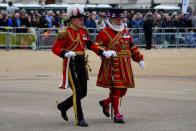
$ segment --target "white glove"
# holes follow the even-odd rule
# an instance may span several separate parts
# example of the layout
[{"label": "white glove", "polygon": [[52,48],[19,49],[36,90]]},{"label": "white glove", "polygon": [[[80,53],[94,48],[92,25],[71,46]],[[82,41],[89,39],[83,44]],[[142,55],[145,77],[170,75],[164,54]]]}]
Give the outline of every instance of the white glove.
[{"label": "white glove", "polygon": [[107,58],[110,58],[111,56],[116,57],[117,56],[116,52],[112,50],[107,50],[109,51],[103,51],[103,55]]},{"label": "white glove", "polygon": [[139,63],[140,68],[143,69],[144,69],[145,64],[143,60],[142,59]]},{"label": "white glove", "polygon": [[75,57],[76,55],[76,53],[72,51],[70,51],[66,53],[63,55],[66,57]]},{"label": "white glove", "polygon": [[108,51],[103,51],[103,55],[107,58],[110,58],[111,57],[111,53]]},{"label": "white glove", "polygon": [[112,50],[108,50],[108,52],[109,52],[111,56],[116,57],[117,57],[117,56],[116,52]]}]

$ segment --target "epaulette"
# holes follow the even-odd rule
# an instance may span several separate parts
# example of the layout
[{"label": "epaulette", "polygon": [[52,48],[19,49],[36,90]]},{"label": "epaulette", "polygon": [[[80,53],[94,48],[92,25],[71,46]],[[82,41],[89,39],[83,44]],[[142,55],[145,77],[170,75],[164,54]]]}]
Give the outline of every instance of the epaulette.
[{"label": "epaulette", "polygon": [[57,40],[58,39],[64,39],[67,33],[67,28],[65,28],[58,30]]}]

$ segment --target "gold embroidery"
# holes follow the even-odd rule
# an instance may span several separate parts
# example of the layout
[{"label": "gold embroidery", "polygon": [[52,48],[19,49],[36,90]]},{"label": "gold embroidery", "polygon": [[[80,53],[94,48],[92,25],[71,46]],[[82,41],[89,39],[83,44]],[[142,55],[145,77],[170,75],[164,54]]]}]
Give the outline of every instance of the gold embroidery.
[{"label": "gold embroidery", "polygon": [[77,34],[77,35],[75,39],[72,37],[71,33],[67,30],[68,35],[73,44],[72,44],[67,48],[70,49],[71,47],[71,50],[75,50],[78,45],[79,45],[79,43],[84,50],[84,47],[80,38],[80,35],[78,31]]},{"label": "gold embroidery", "polygon": [[117,41],[118,43],[118,41],[121,37],[121,32],[118,32],[114,38],[112,38],[110,34],[105,30],[102,31],[109,37],[110,42],[108,43],[106,48],[109,49],[114,49],[116,44]]}]

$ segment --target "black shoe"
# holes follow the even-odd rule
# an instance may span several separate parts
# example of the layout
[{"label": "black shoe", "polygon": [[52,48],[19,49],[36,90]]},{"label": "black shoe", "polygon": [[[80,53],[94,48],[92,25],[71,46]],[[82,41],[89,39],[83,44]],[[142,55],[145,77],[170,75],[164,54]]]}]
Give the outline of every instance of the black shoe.
[{"label": "black shoe", "polygon": [[118,114],[114,116],[114,123],[124,124],[126,122],[123,120],[124,118],[122,114]]},{"label": "black shoe", "polygon": [[88,123],[84,120],[79,120],[78,122],[78,126],[87,127],[88,125]]},{"label": "black shoe", "polygon": [[67,116],[66,111],[62,110],[59,106],[58,104],[57,106],[58,110],[60,110],[62,118],[66,121],[68,121],[68,117]]},{"label": "black shoe", "polygon": [[99,103],[102,108],[103,112],[106,117],[110,117],[109,108],[109,106],[105,106],[103,101],[99,101]]}]

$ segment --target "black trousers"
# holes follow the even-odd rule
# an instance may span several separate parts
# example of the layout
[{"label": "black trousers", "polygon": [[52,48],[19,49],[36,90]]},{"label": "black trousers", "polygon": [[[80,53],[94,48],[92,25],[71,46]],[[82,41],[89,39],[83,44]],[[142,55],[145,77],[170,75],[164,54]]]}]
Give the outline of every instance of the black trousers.
[{"label": "black trousers", "polygon": [[[75,86],[76,93],[76,97],[77,113],[78,120],[82,120],[84,119],[83,114],[81,102],[81,99],[85,97],[87,94],[87,82],[85,68],[85,61],[84,56],[80,55],[76,55],[78,56],[74,57],[74,61],[71,57],[70,64],[71,76],[72,76],[73,82]],[[61,109],[61,110],[66,112],[67,110],[73,106],[73,95],[71,96],[59,104],[59,106]]]},{"label": "black trousers", "polygon": [[144,35],[145,35],[146,49],[151,49],[152,45],[152,32],[145,32]]}]

